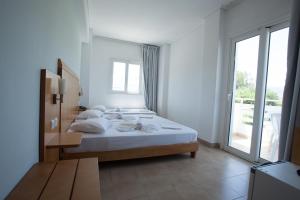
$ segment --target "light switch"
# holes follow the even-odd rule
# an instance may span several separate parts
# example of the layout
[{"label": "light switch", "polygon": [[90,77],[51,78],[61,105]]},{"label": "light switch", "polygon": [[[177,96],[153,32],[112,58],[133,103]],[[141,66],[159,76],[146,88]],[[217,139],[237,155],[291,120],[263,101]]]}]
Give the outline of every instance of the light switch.
[{"label": "light switch", "polygon": [[57,127],[58,123],[58,119],[56,118],[55,118],[51,120],[51,129],[53,129]]},{"label": "light switch", "polygon": [[53,118],[51,121],[51,129],[54,129],[55,127],[55,120]]}]

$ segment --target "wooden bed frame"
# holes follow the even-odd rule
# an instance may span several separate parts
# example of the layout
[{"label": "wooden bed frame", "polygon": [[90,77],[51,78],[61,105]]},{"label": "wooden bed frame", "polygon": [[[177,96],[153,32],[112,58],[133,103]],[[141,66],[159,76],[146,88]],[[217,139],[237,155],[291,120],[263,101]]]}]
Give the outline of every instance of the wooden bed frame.
[{"label": "wooden bed frame", "polygon": [[193,142],[195,143],[178,144],[158,146],[152,146],[148,147],[136,148],[120,150],[109,151],[95,152],[73,153],[63,153],[63,158],[66,159],[86,158],[93,157],[98,157],[99,162],[121,160],[152,157],[161,156],[171,155],[183,153],[190,153],[191,157],[195,158],[199,145],[198,142]]},{"label": "wooden bed frame", "polygon": [[[63,159],[73,159],[77,158],[98,157],[99,161],[109,161],[130,159],[150,157],[170,155],[185,153],[190,153],[192,158],[195,158],[199,145],[197,141],[192,143],[187,143],[168,145],[158,146],[154,146],[139,148],[135,148],[119,150],[111,151],[94,152],[74,153],[67,153],[63,151],[59,152],[61,153],[60,157]],[[61,78],[66,80],[67,86],[67,91],[64,95],[60,110],[61,127],[60,131],[66,131],[78,113],[79,109],[79,97],[78,92],[80,87],[79,83],[79,79],[73,71],[60,59],[58,59],[58,74]]]}]

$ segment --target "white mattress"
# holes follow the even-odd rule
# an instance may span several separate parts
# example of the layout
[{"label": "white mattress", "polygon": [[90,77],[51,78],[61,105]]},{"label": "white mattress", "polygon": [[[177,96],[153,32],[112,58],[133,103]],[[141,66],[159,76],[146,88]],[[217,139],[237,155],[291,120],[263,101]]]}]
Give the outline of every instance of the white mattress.
[{"label": "white mattress", "polygon": [[140,115],[135,115],[144,126],[150,125],[155,127],[157,129],[153,131],[144,131],[136,130],[128,132],[121,132],[117,130],[117,129],[121,123],[124,123],[124,120],[112,120],[112,127],[107,130],[103,133],[98,134],[92,133],[84,133],[80,147],[69,148],[65,148],[64,151],[68,153],[90,152],[109,151],[152,146],[167,145],[183,143],[189,143],[197,141],[198,132],[190,128],[155,115],[149,117],[149,115]]}]

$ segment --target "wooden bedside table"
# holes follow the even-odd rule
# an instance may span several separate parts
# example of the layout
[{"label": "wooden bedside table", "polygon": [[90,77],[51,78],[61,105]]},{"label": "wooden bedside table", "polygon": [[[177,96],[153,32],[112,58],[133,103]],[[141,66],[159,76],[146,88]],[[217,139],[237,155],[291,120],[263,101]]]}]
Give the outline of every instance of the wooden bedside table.
[{"label": "wooden bedside table", "polygon": [[62,148],[67,148],[76,147],[80,146],[82,137],[82,134],[77,132],[73,133],[46,133],[45,136],[45,152],[47,156],[47,161],[58,161],[59,159],[59,153]]}]

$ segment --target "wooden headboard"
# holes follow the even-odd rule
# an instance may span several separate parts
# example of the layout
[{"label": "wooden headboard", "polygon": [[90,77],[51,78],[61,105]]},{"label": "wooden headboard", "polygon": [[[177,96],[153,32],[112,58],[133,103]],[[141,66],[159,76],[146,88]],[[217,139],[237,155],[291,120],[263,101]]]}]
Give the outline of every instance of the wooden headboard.
[{"label": "wooden headboard", "polygon": [[[39,139],[39,161],[42,162],[57,161],[59,158],[59,148],[56,148],[59,143],[60,147],[63,144],[69,146],[73,146],[74,141],[64,134],[79,112],[79,92],[80,90],[79,79],[76,74],[59,59],[58,60],[58,68],[57,75],[45,69],[41,69],[40,84],[40,116]],[[61,79],[65,79],[65,93],[60,96],[61,88]],[[76,140],[80,141],[81,136],[77,134],[72,134]],[[56,92],[56,96],[52,95]]]},{"label": "wooden headboard", "polygon": [[[39,161],[42,162],[42,161],[51,160],[50,157],[59,153],[57,152],[52,152],[58,150],[54,150],[50,153],[53,155],[46,154],[45,148],[45,144],[47,144],[48,140],[60,133],[59,132],[60,105],[59,102],[53,105],[53,98],[52,91],[54,90],[59,91],[59,84],[58,84],[60,77],[57,75],[45,69],[42,68],[40,78],[40,114],[39,137]],[[55,128],[51,128],[51,120],[57,119],[57,125]]]},{"label": "wooden headboard", "polygon": [[58,66],[58,75],[63,79],[65,79],[66,85],[66,91],[62,98],[60,110],[61,122],[60,130],[61,132],[65,132],[78,114],[79,112],[79,102],[80,98],[79,94],[80,90],[80,86],[79,79],[75,73],[66,65],[64,63],[61,59],[58,59],[57,68]]}]

